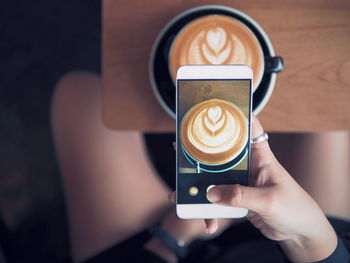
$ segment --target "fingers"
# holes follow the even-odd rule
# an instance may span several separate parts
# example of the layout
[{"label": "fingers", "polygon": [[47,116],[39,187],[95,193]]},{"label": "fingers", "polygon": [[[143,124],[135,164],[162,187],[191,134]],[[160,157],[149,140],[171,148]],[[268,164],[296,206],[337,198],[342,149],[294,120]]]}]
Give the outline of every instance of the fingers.
[{"label": "fingers", "polygon": [[255,228],[259,229],[265,225],[265,223],[259,215],[254,212],[249,211],[248,216],[247,214],[247,219],[253,224]]},{"label": "fingers", "polygon": [[[264,142],[254,143],[256,144],[251,144],[251,168],[252,182],[254,183],[255,178],[258,174],[262,167],[266,167],[270,164],[275,160],[274,156],[271,150],[267,141],[262,141]],[[255,138],[263,134],[264,130],[261,125],[258,119],[252,114],[252,125],[251,138]]]},{"label": "fingers", "polygon": [[176,192],[172,192],[168,194],[168,198],[170,203],[172,204],[176,204]]},{"label": "fingers", "polygon": [[[216,232],[218,228],[218,220],[216,219],[205,219],[206,227],[206,231],[208,234],[212,234]],[[171,192],[170,194],[169,192],[168,198],[171,204],[176,204],[176,192]]]},{"label": "fingers", "polygon": [[258,213],[263,212],[267,209],[268,202],[266,202],[267,193],[268,189],[261,187],[251,187],[239,185],[219,185],[221,186],[216,186],[210,189],[207,194],[207,197],[210,202],[220,205],[237,207],[244,208],[251,210]]},{"label": "fingers", "polygon": [[252,129],[251,134],[252,138],[258,137],[260,135],[264,132],[264,130],[260,122],[254,114],[251,115]]},{"label": "fingers", "polygon": [[[252,125],[251,138],[256,138],[264,133],[264,130],[260,122],[254,114],[253,113],[251,117]],[[252,149],[263,149],[267,150],[269,149],[267,140],[263,142],[261,142],[254,144],[252,144]]]},{"label": "fingers", "polygon": [[173,144],[174,150],[176,150],[176,141],[174,141]]},{"label": "fingers", "polygon": [[218,220],[216,219],[205,219],[206,227],[206,231],[208,234],[212,234],[216,232],[218,228]]}]

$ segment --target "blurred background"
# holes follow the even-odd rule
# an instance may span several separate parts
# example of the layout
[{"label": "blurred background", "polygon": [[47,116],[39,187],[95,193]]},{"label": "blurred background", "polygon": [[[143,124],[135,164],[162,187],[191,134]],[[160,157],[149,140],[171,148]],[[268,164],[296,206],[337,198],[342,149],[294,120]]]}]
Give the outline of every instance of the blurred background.
[{"label": "blurred background", "polygon": [[[100,73],[101,47],[101,0],[0,0],[0,263],[4,257],[8,263],[27,262],[70,262],[68,228],[62,187],[50,130],[50,101],[56,83],[65,73],[76,70],[86,70]],[[174,151],[170,147],[174,139],[174,133],[162,134],[147,134],[145,138],[151,159],[154,163],[159,174],[166,175],[172,179],[171,186],[175,184]],[[340,76],[338,81],[343,85],[346,81],[342,82],[342,70],[347,65],[345,59],[339,62],[339,66],[335,67],[333,56],[326,65],[309,75],[321,83],[325,83],[325,88],[337,86],[333,76]],[[291,152],[297,147],[297,135],[288,134],[288,145],[285,141],[286,134],[276,134],[269,139],[271,147],[288,171],[292,171],[293,167],[283,162],[287,157],[277,151],[283,143],[284,148]],[[299,79],[293,75],[293,83],[306,85],[310,79],[300,70]],[[335,69],[325,77],[323,73],[328,65]],[[304,57],[314,63],[319,59],[311,54]],[[317,22],[311,17],[308,24],[311,31]],[[309,94],[308,90],[298,89],[294,95]],[[332,25],[316,28],[324,31],[333,30]],[[304,24],[300,25],[302,34],[306,33]],[[323,4],[323,8],[328,15],[328,4]],[[177,4],[171,1],[167,4],[173,8]],[[324,24],[334,20],[330,15]],[[273,25],[277,33],[284,32]],[[340,119],[338,125],[347,124]],[[148,13],[153,15],[153,9],[149,8]],[[315,103],[316,115],[319,107]],[[337,25],[339,30],[344,30],[342,26]],[[144,3],[135,1],[138,6]],[[189,6],[194,3],[183,2]],[[138,12],[143,12],[143,5]],[[169,19],[162,16],[160,20]],[[294,59],[295,63],[300,60]],[[246,5],[241,1],[242,6]]]},{"label": "blurred background", "polygon": [[32,1],[0,0],[0,240],[3,253],[8,262],[69,262],[69,242],[63,195],[50,132],[49,117],[50,101],[54,86],[59,77],[72,70],[88,70],[100,73],[101,0],[36,0]]}]

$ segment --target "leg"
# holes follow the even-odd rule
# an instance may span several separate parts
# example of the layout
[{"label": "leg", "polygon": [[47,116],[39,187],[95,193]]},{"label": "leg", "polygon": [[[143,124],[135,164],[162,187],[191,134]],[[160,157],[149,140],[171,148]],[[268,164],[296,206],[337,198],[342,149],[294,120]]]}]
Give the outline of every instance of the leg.
[{"label": "leg", "polygon": [[62,78],[57,85],[52,104],[52,130],[66,197],[70,228],[73,257],[75,261],[81,261],[106,248],[123,240],[156,222],[168,210],[168,188],[155,174],[144,152],[142,138],[139,132],[121,131],[113,131],[106,128],[101,121],[100,82],[98,75],[82,72],[69,74]]},{"label": "leg", "polygon": [[303,188],[315,199],[326,214],[335,216],[350,220],[350,209],[349,205],[350,195],[350,137],[348,132],[327,132],[329,133],[305,134],[281,135],[272,135],[271,146],[275,152],[277,157]]}]

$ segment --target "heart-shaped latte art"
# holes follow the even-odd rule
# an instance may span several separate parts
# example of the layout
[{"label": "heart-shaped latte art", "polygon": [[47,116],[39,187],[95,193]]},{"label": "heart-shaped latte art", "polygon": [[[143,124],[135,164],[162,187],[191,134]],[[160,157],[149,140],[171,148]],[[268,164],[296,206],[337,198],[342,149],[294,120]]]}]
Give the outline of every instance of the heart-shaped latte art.
[{"label": "heart-shaped latte art", "polygon": [[227,39],[227,35],[224,29],[220,27],[217,27],[219,28],[209,30],[206,35],[206,42],[211,49],[215,51],[216,54],[218,54],[224,47],[226,43]]},{"label": "heart-shaped latte art", "polygon": [[220,106],[213,106],[215,107],[210,107],[208,110],[208,116],[210,121],[214,124],[219,120],[222,114],[222,110]]},{"label": "heart-shaped latte art", "polygon": [[229,57],[231,53],[232,49],[232,45],[231,40],[227,38],[227,36],[226,31],[222,28],[217,28],[214,30],[209,30],[206,35],[206,42],[202,44],[202,56],[211,63],[214,64],[221,64],[225,62]]},{"label": "heart-shaped latte art", "polygon": [[205,127],[211,131],[212,132],[212,136],[215,136],[216,131],[218,131],[224,124],[225,120],[225,116],[223,115],[223,111],[220,106],[212,106],[214,107],[210,107],[207,112],[207,116],[204,117]]},{"label": "heart-shaped latte art", "polygon": [[181,138],[182,144],[188,153],[195,159],[208,164],[216,164],[225,163],[235,157],[243,148],[246,144],[248,131],[245,116],[239,108],[233,104],[227,101],[219,99],[210,99],[193,106],[186,114],[181,125]]}]

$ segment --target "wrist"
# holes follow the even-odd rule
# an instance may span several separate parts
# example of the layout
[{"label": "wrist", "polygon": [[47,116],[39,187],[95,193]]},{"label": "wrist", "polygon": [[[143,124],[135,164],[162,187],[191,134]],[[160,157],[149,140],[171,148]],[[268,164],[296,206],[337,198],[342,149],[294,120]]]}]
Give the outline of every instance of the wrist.
[{"label": "wrist", "polygon": [[196,231],[194,226],[192,229],[188,229],[183,227],[178,227],[175,225],[161,225],[161,228],[172,236],[178,241],[182,243],[187,246],[188,245],[198,238],[199,238],[203,231]]},{"label": "wrist", "polygon": [[170,233],[158,226],[155,226],[149,229],[150,234],[153,235],[153,238],[146,248],[151,248],[151,251],[155,252],[160,255],[168,261],[171,262],[175,262],[177,258],[183,259],[187,254],[187,248],[182,241],[180,241],[177,239]]},{"label": "wrist", "polygon": [[300,236],[286,240],[280,241],[279,243],[284,253],[291,262],[300,263],[307,263],[311,262],[320,261],[328,257],[333,253],[337,246],[338,239],[336,233],[329,223],[329,227],[327,227],[327,231],[322,230],[318,233],[312,236]]},{"label": "wrist", "polygon": [[146,249],[157,255],[162,258],[166,261],[171,263],[175,263],[177,262],[177,258],[174,252],[169,249],[161,240],[155,237],[151,239],[145,244],[145,249]]},{"label": "wrist", "polygon": [[198,238],[197,234],[196,236],[191,234],[181,233],[177,233],[169,230],[165,228],[163,228],[163,229],[174,237],[177,241],[181,243],[185,246],[187,246],[193,242],[194,240]]}]

